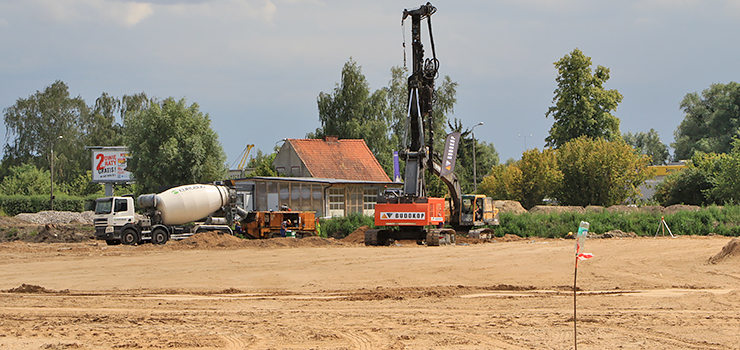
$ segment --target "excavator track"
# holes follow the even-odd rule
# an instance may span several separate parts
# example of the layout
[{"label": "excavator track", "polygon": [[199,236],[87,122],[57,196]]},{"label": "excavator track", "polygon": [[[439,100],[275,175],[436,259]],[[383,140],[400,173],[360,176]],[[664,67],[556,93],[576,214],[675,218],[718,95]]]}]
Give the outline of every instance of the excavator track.
[{"label": "excavator track", "polygon": [[367,230],[365,233],[365,246],[388,246],[394,244],[394,240],[395,239],[391,238],[390,231],[386,230],[378,230],[372,229],[374,230]]},{"label": "excavator track", "polygon": [[456,245],[456,231],[452,229],[443,228],[441,229],[433,229],[428,231],[426,241],[427,246]]}]

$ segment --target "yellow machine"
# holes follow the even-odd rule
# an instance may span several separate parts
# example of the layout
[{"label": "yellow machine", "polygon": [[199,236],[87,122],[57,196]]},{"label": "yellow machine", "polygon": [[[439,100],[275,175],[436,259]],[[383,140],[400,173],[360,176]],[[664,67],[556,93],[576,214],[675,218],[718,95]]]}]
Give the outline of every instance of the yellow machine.
[{"label": "yellow machine", "polygon": [[498,209],[494,207],[492,199],[481,194],[462,195],[462,202],[460,218],[460,226],[473,226],[498,225]]},{"label": "yellow machine", "polygon": [[280,227],[285,220],[288,224],[286,228],[291,233],[287,236],[301,238],[311,236],[317,236],[315,216],[315,212],[309,211],[256,211],[247,213],[246,218],[241,221],[242,228],[248,237],[254,239],[263,239],[268,238],[281,237]]}]

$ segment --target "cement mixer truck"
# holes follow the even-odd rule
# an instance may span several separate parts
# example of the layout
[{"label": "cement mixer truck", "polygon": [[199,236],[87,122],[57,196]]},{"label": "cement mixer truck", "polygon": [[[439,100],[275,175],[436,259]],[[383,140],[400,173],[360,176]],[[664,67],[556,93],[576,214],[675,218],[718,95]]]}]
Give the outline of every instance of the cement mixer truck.
[{"label": "cement mixer truck", "polygon": [[[147,242],[155,244],[165,244],[169,239],[184,238],[199,232],[218,231],[231,234],[233,233],[229,225],[239,218],[246,217],[247,212],[235,205],[236,197],[234,190],[224,186],[205,184],[194,184],[176,187],[160,193],[142,195],[137,198],[137,204],[145,210],[144,216],[135,214],[133,196],[98,198],[95,202],[94,226],[96,239],[105,240],[108,245],[126,244],[131,245]],[[218,213],[222,216],[213,216]]]}]

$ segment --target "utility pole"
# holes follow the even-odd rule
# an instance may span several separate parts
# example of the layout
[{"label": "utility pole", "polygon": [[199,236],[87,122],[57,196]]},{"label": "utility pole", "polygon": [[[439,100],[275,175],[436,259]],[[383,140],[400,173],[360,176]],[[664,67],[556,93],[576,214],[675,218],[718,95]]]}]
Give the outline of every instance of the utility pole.
[{"label": "utility pole", "polygon": [[53,212],[54,208],[54,148],[53,150],[54,142],[56,141],[63,138],[64,137],[60,135],[55,139],[53,139],[50,143],[50,149],[51,153],[50,157],[51,171],[51,193],[50,197],[51,205],[51,209]]},{"label": "utility pole", "polygon": [[471,132],[473,144],[473,165],[474,185],[474,193],[477,193],[477,183],[476,164],[476,154],[475,147],[476,143],[474,135],[474,129],[475,127],[483,125],[483,122],[479,122],[479,123],[472,127]]}]

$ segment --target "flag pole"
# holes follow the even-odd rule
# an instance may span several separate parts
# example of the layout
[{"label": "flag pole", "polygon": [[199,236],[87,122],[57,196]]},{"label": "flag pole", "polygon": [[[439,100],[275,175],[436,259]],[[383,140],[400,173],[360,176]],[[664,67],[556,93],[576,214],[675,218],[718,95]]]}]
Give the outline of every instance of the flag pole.
[{"label": "flag pole", "polygon": [[583,260],[591,258],[594,254],[585,253],[581,253],[581,250],[585,244],[585,243],[590,225],[590,223],[585,221],[581,221],[576,235],[575,256],[574,272],[573,293],[573,315],[574,337],[574,350],[577,350],[577,271],[578,261],[583,259]]},{"label": "flag pole", "polygon": [[573,292],[573,314],[574,336],[574,350],[577,350],[577,306],[576,308],[577,302],[576,294],[577,288],[576,284],[577,278],[577,267],[579,258],[576,254],[575,263],[574,275]]}]

